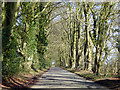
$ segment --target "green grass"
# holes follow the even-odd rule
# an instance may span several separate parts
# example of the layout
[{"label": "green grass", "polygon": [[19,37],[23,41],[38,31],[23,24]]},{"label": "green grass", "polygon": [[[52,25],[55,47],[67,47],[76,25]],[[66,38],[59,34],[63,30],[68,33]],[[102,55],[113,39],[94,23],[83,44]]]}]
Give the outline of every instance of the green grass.
[{"label": "green grass", "polygon": [[98,80],[96,79],[104,78],[104,75],[96,75],[92,73],[87,73],[83,74],[77,73],[76,74],[83,77],[87,79]]},{"label": "green grass", "polygon": [[109,73],[111,74],[103,75],[105,74],[95,75],[94,73],[87,71],[81,70],[83,71],[77,71],[73,69],[67,69],[67,70],[80,76],[90,80],[96,80],[109,78],[119,77],[117,75],[113,74]]}]

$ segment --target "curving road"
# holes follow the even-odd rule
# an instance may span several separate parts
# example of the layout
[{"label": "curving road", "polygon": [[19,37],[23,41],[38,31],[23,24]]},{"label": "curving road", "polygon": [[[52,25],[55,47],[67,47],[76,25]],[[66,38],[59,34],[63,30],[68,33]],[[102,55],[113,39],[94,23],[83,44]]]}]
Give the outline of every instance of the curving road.
[{"label": "curving road", "polygon": [[94,88],[98,89],[97,88],[99,89],[106,90],[108,89],[95,83],[91,81],[83,79],[83,78],[78,76],[75,74],[62,69],[58,67],[52,67],[51,69],[42,76],[42,78],[40,78],[36,81],[38,81],[36,84],[31,87],[32,89],[41,88],[85,88],[89,89],[93,88],[96,89]]}]

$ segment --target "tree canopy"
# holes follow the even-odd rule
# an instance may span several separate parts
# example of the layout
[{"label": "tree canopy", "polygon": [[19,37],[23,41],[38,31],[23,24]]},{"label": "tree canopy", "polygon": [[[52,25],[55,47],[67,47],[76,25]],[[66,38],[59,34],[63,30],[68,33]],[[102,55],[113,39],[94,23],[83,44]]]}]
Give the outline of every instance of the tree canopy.
[{"label": "tree canopy", "polygon": [[2,62],[2,74],[3,78],[8,77],[16,73],[23,71],[27,71],[32,70],[36,72],[44,68],[51,67],[53,61],[56,64],[54,65],[68,68],[72,68],[91,71],[97,75],[101,74],[112,73],[120,74],[119,59],[120,47],[119,42],[119,24],[118,20],[119,16],[119,3],[115,2],[103,2],[99,3],[91,2],[21,2],[3,2],[2,5]]}]

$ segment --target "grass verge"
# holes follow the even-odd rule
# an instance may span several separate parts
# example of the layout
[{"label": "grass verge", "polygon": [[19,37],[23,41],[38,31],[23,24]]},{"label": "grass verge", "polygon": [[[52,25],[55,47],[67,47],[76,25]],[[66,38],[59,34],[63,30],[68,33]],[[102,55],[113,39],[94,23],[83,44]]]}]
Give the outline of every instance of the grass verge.
[{"label": "grass verge", "polygon": [[82,77],[87,80],[91,80],[98,84],[106,87],[113,90],[120,90],[120,77],[119,79],[117,75],[109,74],[105,76],[106,75],[95,75],[94,73],[87,71],[81,70],[67,69],[65,70],[67,70],[73,73],[74,73],[79,76]]}]

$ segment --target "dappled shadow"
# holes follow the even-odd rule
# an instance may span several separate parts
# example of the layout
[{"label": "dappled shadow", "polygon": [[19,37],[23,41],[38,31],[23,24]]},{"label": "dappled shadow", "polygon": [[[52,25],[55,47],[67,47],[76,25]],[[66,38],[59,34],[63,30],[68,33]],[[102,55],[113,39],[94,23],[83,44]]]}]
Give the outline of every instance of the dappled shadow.
[{"label": "dappled shadow", "polygon": [[3,89],[12,90],[8,88],[8,87],[12,88],[16,87],[14,88],[27,88],[25,86],[17,82],[12,78],[7,79],[10,81],[8,82],[7,83],[4,79],[2,82],[2,85],[6,86],[6,87],[2,87],[2,89]]},{"label": "dappled shadow", "polygon": [[[81,88],[77,86],[81,86],[82,89],[84,87],[81,85],[85,85],[84,88],[94,88],[92,87],[96,88],[98,88],[94,86],[97,86],[92,82],[86,82],[80,81],[70,80],[66,80],[52,79],[47,79],[50,80],[54,80],[56,81],[52,82],[48,81],[50,82],[46,81],[47,82],[43,81],[45,82],[38,84],[40,83],[38,83],[34,85],[43,86],[49,86],[47,85],[51,86],[51,85],[55,87],[59,86],[63,87],[61,86],[68,87],[73,86],[74,87]],[[68,83],[65,81],[70,81]],[[66,82],[67,83],[62,83],[62,82]],[[60,82],[61,82],[61,83],[60,84]],[[99,86],[99,88],[100,88],[100,87]]]},{"label": "dappled shadow", "polygon": [[99,85],[98,84],[91,81],[86,80],[74,74],[62,69],[58,67],[53,67],[55,68],[51,68],[47,73],[42,76],[42,78],[38,78],[40,79],[36,80],[38,82],[31,88],[35,89],[33,88],[62,88],[60,87],[65,88],[85,88],[89,89],[94,88],[106,88]]},{"label": "dappled shadow", "polygon": [[[64,86],[64,87],[70,87],[70,86],[77,87],[77,88],[80,88],[80,87],[83,88],[83,86],[82,85],[85,85],[84,88],[89,88],[89,89],[94,87],[94,88],[98,88],[98,85],[93,82],[87,82],[87,81],[82,80],[80,78],[74,79],[73,78],[72,79],[69,77],[69,79],[64,77],[62,78],[62,77],[59,78],[59,77],[55,78],[51,76],[51,77],[47,77],[42,82],[39,83],[36,83],[35,85],[38,85],[38,86],[43,86],[45,87],[49,85],[49,86],[54,86],[54,87],[61,86],[61,87]],[[101,88],[103,88],[102,86]],[[100,88],[100,85],[99,88]],[[80,86],[78,87],[78,86]],[[97,86],[97,87],[96,86]]]},{"label": "dappled shadow", "polygon": [[13,88],[8,90],[81,90],[86,88],[87,89],[98,89],[96,90],[101,89],[99,90],[103,89],[107,89],[104,87],[103,87],[98,83],[97,82],[95,83],[91,81],[86,80],[72,73],[68,72],[67,71],[60,68],[51,68],[49,71],[42,76],[42,74],[37,75],[33,77],[32,76],[30,80],[29,78],[30,77],[25,76],[26,79],[29,79],[28,81],[31,81],[27,84],[30,86],[29,88],[23,85],[22,85],[14,80],[11,81],[14,82],[16,84],[18,85],[14,87],[11,87]]},{"label": "dappled shadow", "polygon": [[24,76],[21,77],[25,79],[21,81],[22,80],[20,80],[16,77],[12,77],[7,80],[9,81],[3,80],[2,81],[2,85],[5,86],[1,88],[3,89],[7,90],[5,89],[10,90],[17,90],[15,89],[20,90],[30,90],[29,86],[30,88],[30,86],[35,84],[40,77],[46,72],[49,70],[48,68],[48,70],[34,76],[31,75],[29,76],[30,75]]},{"label": "dappled shadow", "polygon": [[96,81],[91,77],[92,78],[88,77],[85,77],[82,75],[76,73],[76,75],[77,75],[84,78],[84,79],[89,80]]}]

